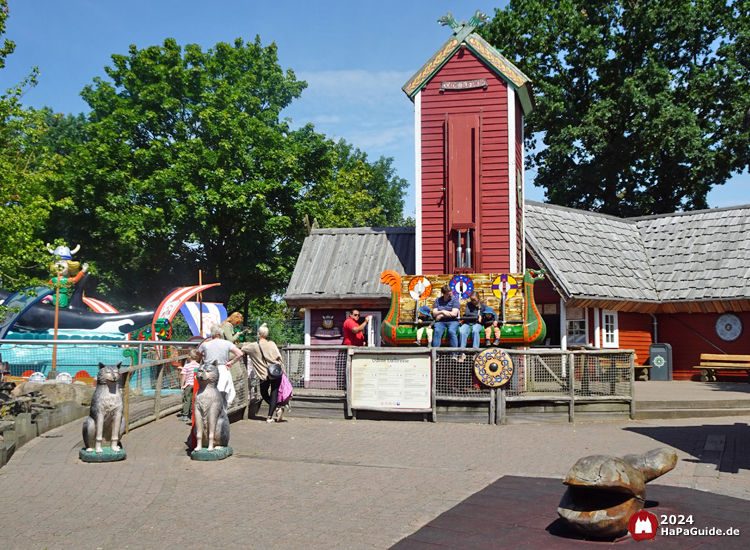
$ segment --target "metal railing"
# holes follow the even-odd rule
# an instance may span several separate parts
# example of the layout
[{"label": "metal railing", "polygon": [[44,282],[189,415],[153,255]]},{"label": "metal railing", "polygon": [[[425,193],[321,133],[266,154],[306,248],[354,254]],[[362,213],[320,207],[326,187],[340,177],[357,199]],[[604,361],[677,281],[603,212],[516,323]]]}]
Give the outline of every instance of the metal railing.
[{"label": "metal railing", "polygon": [[[574,421],[576,402],[609,401],[628,403],[631,419],[635,416],[634,384],[634,350],[588,350],[576,351],[541,349],[519,350],[505,350],[511,357],[514,367],[513,375],[508,383],[496,389],[481,385],[474,374],[474,356],[481,350],[457,348],[431,348],[435,374],[433,391],[437,401],[445,403],[483,402],[488,404],[490,416],[493,422],[504,423],[507,402],[563,402],[568,404],[569,421]],[[351,358],[348,346],[311,346],[291,345],[281,350],[288,370],[288,375],[295,388],[319,390],[334,389],[345,393]],[[384,348],[354,348],[358,354],[374,349],[382,352]],[[414,352],[426,350],[415,348]]]},{"label": "metal railing", "polygon": [[[130,430],[181,410],[182,394],[178,367],[187,359],[187,351],[198,346],[201,342],[164,342],[109,340],[3,340],[0,344],[0,354],[9,364],[12,377],[21,377],[30,371],[48,374],[51,369],[52,346],[57,346],[57,362],[55,371],[68,373],[76,381],[95,386],[99,362],[112,365],[122,361],[123,365],[120,369],[126,427]],[[229,413],[244,409],[244,417],[247,418],[251,395],[245,362],[237,361],[230,370],[237,395],[227,409]]]}]

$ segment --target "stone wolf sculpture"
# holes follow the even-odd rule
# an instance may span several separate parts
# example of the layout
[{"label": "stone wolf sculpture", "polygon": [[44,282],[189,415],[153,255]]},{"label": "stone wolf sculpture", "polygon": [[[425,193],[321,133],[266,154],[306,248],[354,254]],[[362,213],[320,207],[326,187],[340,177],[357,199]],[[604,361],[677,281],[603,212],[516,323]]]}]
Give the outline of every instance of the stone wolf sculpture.
[{"label": "stone wolf sculpture", "polygon": [[226,403],[224,398],[217,388],[219,377],[218,368],[225,368],[217,366],[219,361],[215,360],[210,363],[204,363],[196,370],[195,375],[199,388],[195,398],[194,410],[196,443],[195,451],[201,451],[204,438],[207,442],[207,450],[212,452],[215,444],[217,449],[227,446],[229,442],[230,428],[226,407]]},{"label": "stone wolf sculpture", "polygon": [[87,452],[102,453],[102,441],[105,436],[109,438],[112,452],[118,452],[123,448],[119,442],[125,431],[125,420],[123,416],[123,399],[119,384],[120,378],[119,369],[122,363],[119,363],[115,366],[109,366],[99,363],[99,371],[97,377],[97,385],[91,400],[89,417],[85,419],[82,429],[83,441]]}]

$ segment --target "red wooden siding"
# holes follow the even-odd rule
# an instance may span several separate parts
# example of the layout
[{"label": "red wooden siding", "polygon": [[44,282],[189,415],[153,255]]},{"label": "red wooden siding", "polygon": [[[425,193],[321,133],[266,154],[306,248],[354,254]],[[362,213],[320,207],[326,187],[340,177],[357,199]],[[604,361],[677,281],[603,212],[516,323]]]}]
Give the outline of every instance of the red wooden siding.
[{"label": "red wooden siding", "polygon": [[[481,264],[475,263],[475,272],[508,272],[510,267],[509,258],[510,243],[508,211],[508,171],[507,96],[506,83],[493,72],[470,51],[462,49],[449,60],[421,91],[422,204],[422,273],[449,273],[449,260],[454,251],[446,249],[446,218],[447,198],[443,190],[447,185],[445,166],[446,115],[480,115],[480,161],[481,219],[479,231],[482,256]],[[486,78],[489,88],[439,92],[441,82],[471,80]]]},{"label": "red wooden siding", "polygon": [[[728,354],[733,355],[750,355],[750,340],[747,335],[750,328],[750,312],[736,312],[744,327],[743,334],[733,342],[725,342],[716,335],[715,324],[720,314],[716,313],[692,313],[662,314],[658,315],[658,337],[660,342],[670,343],[672,347],[674,379],[679,380],[700,380],[700,371],[692,367],[700,365],[700,355],[704,353],[721,354],[720,350],[708,343],[710,342]],[[717,378],[726,379],[732,377],[738,380],[747,380],[747,375],[744,371],[734,374],[724,371]]]},{"label": "red wooden siding", "polygon": [[636,313],[618,312],[618,329],[619,335],[618,340],[620,349],[634,349],[637,356],[636,360],[636,364],[641,365],[648,363],[649,359],[649,347],[652,343],[652,334],[653,320],[650,315]]}]

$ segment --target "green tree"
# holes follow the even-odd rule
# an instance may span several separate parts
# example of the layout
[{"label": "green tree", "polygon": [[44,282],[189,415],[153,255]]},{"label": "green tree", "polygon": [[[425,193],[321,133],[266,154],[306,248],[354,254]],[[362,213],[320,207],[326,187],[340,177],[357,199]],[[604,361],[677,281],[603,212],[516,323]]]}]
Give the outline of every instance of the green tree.
[{"label": "green tree", "polygon": [[409,183],[404,179],[397,176],[392,164],[393,158],[383,157],[372,163],[368,161],[367,154],[343,140],[331,144],[330,157],[331,167],[329,175],[326,179],[311,186],[305,196],[309,204],[309,210],[318,220],[322,227],[402,226],[404,221],[402,216],[405,190]]},{"label": "green tree", "polygon": [[[15,43],[7,39],[3,39],[2,47],[0,47],[0,69],[5,68],[5,58],[13,52],[15,48]],[[0,36],[5,35],[6,25],[6,21],[9,15],[9,10],[7,0],[0,0]]]},{"label": "green tree", "polygon": [[[293,132],[279,114],[307,85],[279,67],[275,43],[264,48],[257,37],[253,44],[237,39],[233,45],[220,43],[204,52],[198,45],[178,46],[174,40],[140,50],[131,45],[128,55],[112,55],[113,65],[104,69],[111,81],[97,79],[81,93],[92,109],[84,125],[76,118],[57,118],[60,132],[50,134],[50,147],[65,156],[65,174],[55,191],[58,197],[72,197],[73,206],[55,211],[49,230],[65,229],[61,235],[69,242],[82,245],[82,257],[98,265],[101,291],[120,306],[158,304],[171,286],[196,284],[200,268],[205,282],[221,282],[221,287],[205,298],[226,302],[233,296],[246,306],[253,300],[282,293],[290,277],[305,235],[304,214],[324,216],[342,196],[322,189],[349,180],[364,189],[352,200],[353,208],[336,216],[370,223],[399,218],[405,182],[396,177],[388,158],[369,164],[365,154],[342,143],[336,144],[307,125]],[[377,194],[375,205],[366,193]],[[366,210],[370,214],[358,217],[359,210]]]},{"label": "green tree", "polygon": [[[707,208],[706,193],[746,168],[750,160],[750,126],[746,114],[750,105],[750,0],[690,0],[589,2],[572,0],[511,0],[505,10],[497,10],[493,19],[480,32],[534,81],[537,108],[527,119],[527,147],[530,167],[538,169],[534,184],[545,188],[550,203],[628,216]],[[536,147],[540,135],[544,146]]]}]

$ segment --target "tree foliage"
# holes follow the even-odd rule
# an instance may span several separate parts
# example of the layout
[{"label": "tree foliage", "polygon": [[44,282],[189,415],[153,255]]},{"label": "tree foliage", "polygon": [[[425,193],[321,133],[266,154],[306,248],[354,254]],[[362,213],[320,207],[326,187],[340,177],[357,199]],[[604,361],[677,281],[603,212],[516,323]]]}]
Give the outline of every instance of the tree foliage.
[{"label": "tree foliage", "polygon": [[309,189],[305,197],[309,204],[309,209],[323,227],[400,226],[404,224],[403,214],[404,196],[408,183],[405,179],[398,177],[392,165],[393,158],[382,157],[373,163],[368,162],[367,154],[342,140],[330,146],[331,169],[323,181],[318,182]]},{"label": "tree foliage", "polygon": [[[46,270],[40,267],[50,260],[41,238],[52,207],[48,188],[59,167],[58,157],[50,152],[41,144],[47,130],[44,112],[24,108],[20,100],[27,89],[35,85],[38,72],[34,67],[31,74],[19,84],[0,94],[0,286],[9,290],[16,290],[39,282],[36,277],[46,275]],[[8,13],[6,0],[0,0],[0,37],[3,33]],[[0,68],[4,67],[4,58],[13,51],[14,44],[6,39],[0,51]],[[61,206],[66,202],[62,199],[57,206]]]},{"label": "tree foliage", "polygon": [[293,132],[279,112],[300,95],[306,85],[279,67],[275,43],[264,47],[258,38],[252,43],[219,44],[205,51],[195,44],[182,48],[173,40],[140,50],[131,45],[128,55],[112,55],[113,65],[105,69],[110,80],[97,79],[81,93],[92,110],[83,126],[76,117],[58,118],[49,146],[65,157],[65,174],[55,191],[58,197],[72,197],[73,205],[54,212],[49,234],[83,246],[86,260],[96,262],[101,276],[100,289],[118,304],[147,306],[160,302],[168,288],[196,283],[201,268],[204,282],[222,282],[218,292],[209,297],[226,303],[232,295],[244,302],[284,292],[305,235],[302,221],[305,214],[316,215],[322,223],[380,222],[400,218],[405,183],[394,175],[389,158],[368,164],[365,154],[343,143],[336,144],[307,125]]},{"label": "tree foliage", "polygon": [[[748,166],[750,156],[750,0],[668,0],[656,2],[615,1],[593,2],[570,0],[511,0],[505,10],[496,10],[494,19],[480,32],[533,80],[538,108],[528,117],[527,146],[531,168],[537,168],[535,184],[545,188],[548,201],[557,204],[627,216],[707,208],[706,193]],[[544,147],[537,148],[536,140],[541,136]]]}]

